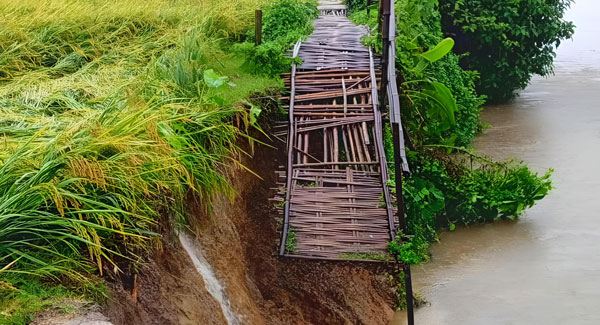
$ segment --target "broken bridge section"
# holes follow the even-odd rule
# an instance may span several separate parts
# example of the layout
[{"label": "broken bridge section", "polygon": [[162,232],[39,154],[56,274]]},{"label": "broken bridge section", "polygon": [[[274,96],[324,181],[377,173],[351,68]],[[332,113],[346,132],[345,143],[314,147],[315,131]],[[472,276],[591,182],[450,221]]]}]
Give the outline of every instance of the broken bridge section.
[{"label": "broken bridge section", "polygon": [[321,1],[319,8],[321,15],[314,23],[315,31],[305,42],[296,44],[293,56],[299,56],[303,63],[293,67],[291,73],[283,75],[290,96],[281,99],[289,103],[288,109],[289,117],[287,135],[288,160],[285,175],[285,198],[283,235],[279,255],[314,259],[345,260],[380,258],[388,254],[388,242],[394,238],[397,222],[386,182],[389,178],[383,143],[382,120],[377,101],[377,79],[380,74],[378,61],[369,50],[360,43],[360,38],[368,33],[366,29],[355,25],[345,17],[346,7],[338,1]]}]

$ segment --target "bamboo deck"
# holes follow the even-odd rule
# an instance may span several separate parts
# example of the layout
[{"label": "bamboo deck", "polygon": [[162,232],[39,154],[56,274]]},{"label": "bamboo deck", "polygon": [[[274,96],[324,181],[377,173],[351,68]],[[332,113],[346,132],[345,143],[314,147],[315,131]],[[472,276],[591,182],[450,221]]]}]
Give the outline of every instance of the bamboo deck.
[{"label": "bamboo deck", "polygon": [[279,255],[306,258],[336,260],[352,259],[353,253],[367,253],[388,254],[387,244],[394,236],[397,223],[389,191],[386,183],[389,178],[383,144],[382,121],[377,101],[377,84],[380,74],[378,61],[369,50],[360,43],[360,39],[368,31],[355,25],[345,17],[345,6],[335,1],[322,1],[319,7],[321,15],[315,22],[315,32],[303,43],[297,45],[293,53],[302,59],[302,65],[292,67],[292,72],[282,75],[290,95],[282,98],[288,105],[289,120],[287,129],[278,135],[287,136],[288,160],[281,192],[285,195],[284,228]]}]

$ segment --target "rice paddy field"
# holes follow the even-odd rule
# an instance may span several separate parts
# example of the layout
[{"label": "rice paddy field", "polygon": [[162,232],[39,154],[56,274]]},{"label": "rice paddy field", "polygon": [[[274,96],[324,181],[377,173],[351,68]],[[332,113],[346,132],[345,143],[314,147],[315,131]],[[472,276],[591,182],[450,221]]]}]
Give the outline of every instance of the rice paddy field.
[{"label": "rice paddy field", "polygon": [[254,10],[268,4],[271,0],[117,0],[107,1],[85,0],[0,0],[0,179],[0,292],[12,294],[34,279],[75,283],[88,283],[92,274],[102,275],[105,270],[118,270],[116,260],[138,261],[141,252],[155,244],[155,228],[160,214],[169,216],[172,220],[184,221],[183,204],[185,196],[192,192],[199,196],[210,210],[210,198],[217,193],[233,194],[227,180],[227,170],[237,164],[235,157],[243,153],[238,144],[253,123],[245,100],[250,94],[280,84],[276,79],[254,75],[241,69],[244,60],[230,51],[233,43],[243,40],[253,23]]}]

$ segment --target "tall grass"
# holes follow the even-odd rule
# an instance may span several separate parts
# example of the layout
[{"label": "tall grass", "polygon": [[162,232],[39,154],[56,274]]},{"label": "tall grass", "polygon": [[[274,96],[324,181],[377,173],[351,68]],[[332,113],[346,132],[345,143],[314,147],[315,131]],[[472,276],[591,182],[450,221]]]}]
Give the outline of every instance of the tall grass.
[{"label": "tall grass", "polygon": [[[116,269],[116,259],[139,260],[139,254],[151,245],[159,214],[185,221],[184,199],[191,191],[200,197],[208,209],[215,193],[233,194],[226,177],[227,170],[238,162],[234,159],[243,151],[236,144],[243,131],[234,121],[248,121],[245,109],[232,104],[252,90],[275,83],[269,79],[249,75],[225,65],[238,62],[227,54],[229,44],[241,36],[252,23],[253,11],[270,0],[217,1],[213,0],[140,0],[86,1],[64,0],[47,1],[31,0],[16,1],[0,0],[0,112],[0,274],[21,273],[46,277],[67,276],[81,281],[92,270]],[[231,85],[218,90],[207,86],[203,76],[208,69],[230,73]]]}]

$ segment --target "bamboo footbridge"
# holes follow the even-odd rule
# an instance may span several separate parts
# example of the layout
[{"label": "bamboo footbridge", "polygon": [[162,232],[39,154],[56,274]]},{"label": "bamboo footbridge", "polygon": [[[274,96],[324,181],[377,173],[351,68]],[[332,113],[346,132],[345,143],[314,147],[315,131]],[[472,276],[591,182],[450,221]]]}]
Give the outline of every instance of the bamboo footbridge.
[{"label": "bamboo footbridge", "polygon": [[[382,0],[378,6],[383,43],[382,58],[375,56],[372,50],[361,44],[361,38],[369,33],[367,27],[357,26],[348,19],[346,6],[339,1],[320,1],[319,6],[320,15],[314,22],[314,32],[308,39],[295,45],[292,56],[301,58],[302,64],[292,66],[291,73],[282,74],[289,96],[281,98],[287,104],[288,114],[287,129],[277,135],[287,135],[287,166],[280,173],[281,179],[280,196],[284,197],[283,228],[279,256],[320,260],[362,261],[388,255],[388,243],[395,239],[397,228],[406,232],[406,224],[401,197],[393,198],[387,183],[390,178],[383,141],[384,122],[381,109],[385,107],[394,142],[394,162],[397,175],[396,192],[402,193],[400,174],[409,170],[406,160],[395,71],[395,20],[392,0]],[[412,324],[412,291],[409,266],[396,261],[405,270],[409,300],[409,324]],[[398,200],[398,212],[394,207],[393,200]]]},{"label": "bamboo footbridge", "polygon": [[383,124],[378,102],[379,98],[378,84],[382,80],[380,59],[361,43],[361,38],[369,33],[365,26],[357,26],[346,17],[346,6],[337,1],[319,1],[320,16],[314,21],[314,32],[306,41],[296,43],[292,56],[301,58],[302,64],[293,66],[291,72],[283,75],[290,96],[281,98],[288,103],[287,153],[288,157],[284,186],[285,197],[283,234],[280,249],[280,256],[333,260],[352,260],[359,256],[383,255],[388,253],[388,243],[393,240],[400,225],[387,182],[390,178],[383,143]]}]

